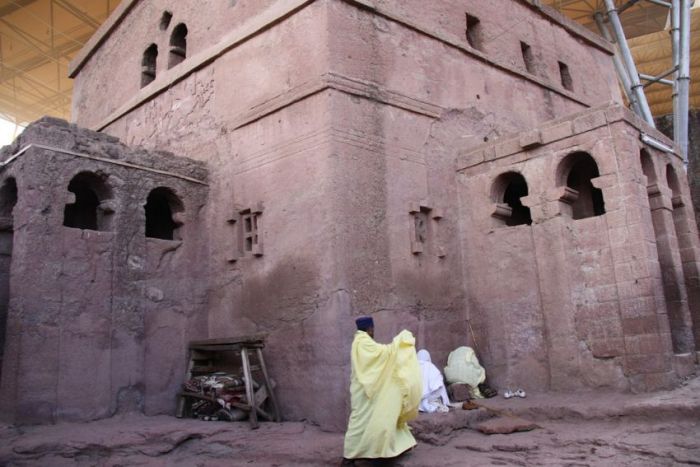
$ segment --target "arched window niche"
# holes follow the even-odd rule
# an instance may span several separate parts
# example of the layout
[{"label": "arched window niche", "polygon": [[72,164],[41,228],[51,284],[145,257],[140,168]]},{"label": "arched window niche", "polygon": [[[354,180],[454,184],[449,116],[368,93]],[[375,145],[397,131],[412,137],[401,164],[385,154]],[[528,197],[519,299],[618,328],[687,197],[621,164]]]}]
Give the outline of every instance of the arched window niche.
[{"label": "arched window niche", "polygon": [[183,223],[181,220],[181,214],[184,210],[183,204],[174,191],[166,187],[159,187],[152,190],[148,195],[146,204],[144,204],[146,225],[145,226],[145,237],[167,240],[181,240],[180,229]]},{"label": "arched window niche", "polygon": [[13,211],[18,199],[18,193],[16,180],[12,176],[3,181],[0,187],[0,297],[0,371],[2,366],[5,349],[5,342],[10,294],[10,283],[13,248]]},{"label": "arched window niche", "polygon": [[670,163],[666,165],[666,180],[668,188],[671,190],[672,202],[674,208],[679,207],[683,205],[682,200],[681,192],[680,183],[677,173],[673,166]]},{"label": "arched window niche", "polygon": [[73,194],[73,202],[65,205],[63,226],[87,230],[110,231],[114,210],[110,201],[112,197],[112,192],[106,181],[106,176],[100,175],[90,172],[81,172],[72,178],[68,186],[68,191]]},{"label": "arched window niche", "polygon": [[643,174],[646,178],[646,183],[647,193],[649,197],[652,197],[659,194],[658,182],[656,172],[655,165],[651,155],[646,149],[640,149],[640,164]]},{"label": "arched window niche", "polygon": [[642,173],[646,176],[647,182],[647,186],[651,185],[657,182],[657,179],[655,170],[654,163],[650,154],[646,149],[641,149],[640,154],[640,164],[642,169]]},{"label": "arched window niche", "polygon": [[571,217],[575,220],[588,218],[605,214],[605,207],[603,194],[601,190],[593,185],[592,180],[600,176],[596,160],[587,152],[579,151],[567,155],[560,163],[557,172],[557,186],[565,186],[565,193],[559,200],[571,207]]},{"label": "arched window niche", "polygon": [[530,209],[522,204],[521,198],[528,195],[528,188],[527,183],[523,175],[517,172],[507,172],[498,176],[492,185],[491,194],[492,201],[496,202],[496,209],[492,215],[496,219],[500,220],[505,226],[531,225],[532,221]]},{"label": "arched window niche", "polygon": [[173,16],[171,12],[166,10],[162,14],[161,19],[159,25],[159,27],[161,31],[165,31],[167,30],[169,26]]},{"label": "arched window niche", "polygon": [[158,52],[158,47],[154,44],[150,44],[143,54],[141,65],[141,87],[144,87],[154,81],[156,77],[156,68]]},{"label": "arched window niche", "polygon": [[187,55],[187,36],[188,30],[185,24],[181,23],[173,28],[173,30],[170,39],[170,48],[169,53],[168,68],[171,68],[184,61]]},{"label": "arched window niche", "polygon": [[18,194],[16,180],[11,177],[5,180],[0,187],[0,231],[11,231],[13,227],[13,211],[18,199]]}]

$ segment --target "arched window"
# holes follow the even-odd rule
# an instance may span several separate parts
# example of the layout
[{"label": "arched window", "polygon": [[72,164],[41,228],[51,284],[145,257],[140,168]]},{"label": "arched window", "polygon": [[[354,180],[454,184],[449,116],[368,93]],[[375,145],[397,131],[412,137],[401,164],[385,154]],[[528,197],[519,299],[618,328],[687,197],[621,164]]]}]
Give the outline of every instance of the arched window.
[{"label": "arched window", "polygon": [[178,229],[183,224],[179,220],[175,219],[175,214],[183,211],[183,204],[177,196],[171,189],[164,187],[159,187],[154,189],[149,193],[145,207],[146,224],[145,233],[146,237],[168,240],[179,240]]},{"label": "arched window", "polygon": [[98,230],[102,231],[109,230],[112,210],[106,201],[111,198],[111,191],[102,177],[90,172],[82,172],[72,178],[67,189],[74,194],[75,202],[65,205],[64,212],[64,226],[89,230]]},{"label": "arched window", "polygon": [[570,91],[573,91],[573,82],[572,77],[570,73],[568,65],[560,61],[558,63],[559,67],[560,77],[561,83],[564,88]]},{"label": "arched window", "polygon": [[171,12],[166,10],[162,14],[159,26],[160,30],[164,31],[167,30],[170,24],[172,18],[172,14]]},{"label": "arched window", "polygon": [[0,367],[2,366],[4,355],[6,328],[10,295],[10,283],[12,259],[13,247],[13,209],[17,201],[17,186],[15,178],[7,178],[0,188],[0,303]]},{"label": "arched window", "polygon": [[585,152],[576,152],[566,156],[559,166],[558,173],[558,185],[566,185],[568,189],[568,200],[572,208],[572,217],[576,220],[605,214],[604,199],[601,190],[593,186],[591,180],[600,176],[597,164],[592,156]]},{"label": "arched window", "polygon": [[483,44],[482,29],[479,18],[473,15],[466,13],[466,38],[469,45],[473,48],[477,50],[483,51]]},{"label": "arched window", "polygon": [[643,174],[647,177],[647,185],[651,185],[656,183],[656,175],[653,161],[649,153],[643,148],[640,152],[640,162],[642,169]]},{"label": "arched window", "polygon": [[667,164],[666,169],[666,176],[667,186],[671,189],[673,198],[679,197],[681,193],[680,188],[680,183],[677,175],[675,170],[671,164]]},{"label": "arched window", "polygon": [[16,180],[13,178],[9,178],[5,180],[0,189],[0,218],[2,218],[2,224],[12,223],[12,216],[14,207],[17,201],[17,189]]},{"label": "arched window", "polygon": [[533,74],[535,73],[535,62],[531,46],[527,43],[520,41],[521,49],[521,53],[525,67],[527,72]]},{"label": "arched window", "polygon": [[528,225],[532,224],[530,209],[522,204],[521,198],[528,195],[528,188],[527,183],[522,174],[515,172],[507,172],[497,177],[492,188],[492,199],[503,208],[497,209],[497,213],[496,217],[504,221],[507,226]]},{"label": "arched window", "polygon": [[144,87],[154,81],[156,76],[156,65],[158,53],[158,47],[154,44],[152,44],[144,51],[141,64],[142,68],[141,77],[141,87]]},{"label": "arched window", "polygon": [[182,62],[186,58],[187,36],[188,31],[186,25],[180,22],[173,30],[170,40],[170,46],[168,68],[170,68]]}]

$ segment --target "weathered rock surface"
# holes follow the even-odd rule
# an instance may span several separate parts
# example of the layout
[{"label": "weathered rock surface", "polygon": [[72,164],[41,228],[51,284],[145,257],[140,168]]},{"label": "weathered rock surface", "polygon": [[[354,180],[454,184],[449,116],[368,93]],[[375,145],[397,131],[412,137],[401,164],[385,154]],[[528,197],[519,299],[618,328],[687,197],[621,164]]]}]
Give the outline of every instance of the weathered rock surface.
[{"label": "weathered rock surface", "polygon": [[[183,381],[187,341],[207,336],[206,283],[200,279],[206,269],[206,234],[201,227],[201,213],[207,197],[206,165],[163,152],[129,148],[110,135],[90,131],[54,118],[44,118],[30,125],[11,147],[0,150],[0,159],[13,161],[0,173],[0,187],[14,187],[14,198],[0,195],[10,227],[1,232],[0,290],[0,339],[2,375],[0,379],[0,421],[19,424],[90,420],[138,410],[150,415],[173,413],[173,397]],[[152,210],[154,200],[161,199],[161,209]],[[153,226],[164,230],[153,233]]]},{"label": "weathered rock surface", "polygon": [[[0,173],[0,193],[15,194],[16,209],[0,210],[5,226],[0,235],[0,336],[6,336],[0,392],[0,416],[18,424],[89,420],[135,411],[151,415],[171,413],[184,373],[188,340],[267,333],[265,352],[281,407],[290,421],[310,420],[326,429],[340,429],[347,420],[349,357],[354,315],[374,314],[378,342],[388,342],[402,327],[411,330],[439,368],[457,345],[473,345],[495,389],[525,385],[528,392],[590,388],[648,391],[671,387],[692,370],[700,337],[700,244],[681,158],[640,144],[642,134],[670,143],[623,107],[609,43],[551,13],[537,1],[491,0],[398,1],[153,0],[129,3],[123,17],[102,29],[70,73],[75,77],[74,117],[77,124],[104,132],[99,134],[48,119],[31,126],[12,147],[0,153],[4,160],[33,144]],[[77,191],[97,196],[101,225],[96,229],[73,221]],[[169,234],[149,239],[149,198],[160,195]],[[420,434],[438,446],[459,432],[445,424]],[[578,416],[579,408],[542,406],[536,415]]]},{"label": "weathered rock surface", "polygon": [[451,401],[459,402],[466,401],[470,399],[470,389],[469,385],[460,383],[453,383],[448,386],[447,390]]},{"label": "weathered rock surface", "polygon": [[[534,395],[525,399],[483,401],[490,409],[444,414],[422,415],[412,424],[419,444],[413,451],[395,461],[398,466],[529,465],[585,466],[604,465],[633,466],[700,465],[700,378],[695,378],[677,390],[627,397],[622,404],[610,392]],[[194,420],[181,420],[165,416],[149,417],[131,415],[82,424],[64,424],[24,428],[0,426],[0,465],[17,466],[48,465],[52,466],[75,465],[158,465],[215,466],[219,465],[294,466],[338,465],[342,454],[342,434],[325,432],[314,426],[301,423],[262,424],[259,430],[251,431],[246,423],[203,422]],[[541,429],[523,433],[484,435],[469,427],[490,414],[526,417],[536,420]]]},{"label": "weathered rock surface", "polygon": [[[208,238],[206,268],[194,283],[206,283],[207,338],[266,332],[269,370],[280,382],[277,397],[290,420],[310,420],[326,429],[341,429],[347,418],[348,350],[353,331],[352,316],[371,313],[376,319],[378,340],[385,343],[402,328],[410,329],[440,367],[453,348],[472,341],[489,373],[489,382],[499,388],[528,381],[527,391],[586,387],[651,390],[675,384],[670,334],[662,298],[661,269],[693,278],[698,236],[678,231],[686,246],[667,242],[661,253],[674,264],[658,265],[646,186],[639,177],[639,132],[623,118],[620,93],[608,43],[532,1],[480,0],[402,1],[154,0],[136,3],[73,65],[75,122],[151,150],[166,150],[208,164],[210,189],[199,223]],[[604,199],[605,215],[573,215],[573,198],[591,201],[592,190],[563,190],[569,179],[592,176]],[[187,327],[171,333],[170,323],[159,319],[143,341],[175,351]],[[186,60],[170,68],[171,40],[179,25],[187,26]],[[175,386],[149,382],[158,389],[151,402],[162,414]],[[680,172],[682,161],[673,155],[653,153],[659,172],[670,164]],[[681,343],[689,347],[687,307],[676,306],[679,317]],[[672,237],[670,193],[664,193],[664,239]],[[146,283],[146,299],[165,308],[159,289],[168,297],[168,290]],[[143,60],[153,45],[160,50],[144,83]],[[589,154],[586,171],[569,157],[571,150]],[[692,212],[674,213],[683,229]],[[243,229],[255,212],[256,235]],[[681,290],[674,294],[674,305],[686,303]],[[166,10],[173,21],[158,27]]]},{"label": "weathered rock surface", "polygon": [[485,421],[478,424],[475,428],[480,432],[488,435],[497,434],[509,434],[517,432],[531,431],[539,427],[534,423],[518,417],[506,416],[500,416]]}]

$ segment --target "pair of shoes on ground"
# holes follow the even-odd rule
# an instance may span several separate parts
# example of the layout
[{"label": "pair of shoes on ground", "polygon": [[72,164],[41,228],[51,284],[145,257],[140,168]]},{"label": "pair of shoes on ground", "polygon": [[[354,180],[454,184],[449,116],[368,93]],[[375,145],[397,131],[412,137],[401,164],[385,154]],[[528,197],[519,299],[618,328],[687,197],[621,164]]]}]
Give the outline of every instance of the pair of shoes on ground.
[{"label": "pair of shoes on ground", "polygon": [[520,389],[514,390],[516,391],[510,391],[512,390],[508,389],[504,392],[503,396],[505,399],[509,399],[515,397],[525,398],[526,397],[526,393],[524,390]]}]

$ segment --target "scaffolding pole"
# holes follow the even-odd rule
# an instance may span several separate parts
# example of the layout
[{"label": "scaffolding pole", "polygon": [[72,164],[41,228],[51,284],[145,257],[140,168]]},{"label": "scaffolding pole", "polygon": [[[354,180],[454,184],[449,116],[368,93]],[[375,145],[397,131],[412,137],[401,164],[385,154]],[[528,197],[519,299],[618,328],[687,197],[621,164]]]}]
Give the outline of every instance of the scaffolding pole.
[{"label": "scaffolding pole", "polygon": [[690,12],[692,0],[674,0],[673,5],[677,7],[678,13],[672,12],[672,20],[677,17],[679,26],[677,52],[678,67],[676,83],[674,95],[674,139],[680,147],[685,164],[687,165],[688,159],[688,127],[689,105],[690,70],[690,48],[691,12]]},{"label": "scaffolding pole", "polygon": [[[612,28],[612,34],[606,25],[601,12],[594,13],[594,18],[603,37],[617,45],[614,62],[621,84],[633,111],[642,117],[651,127],[655,126],[649,105],[644,92],[644,87],[657,83],[673,86],[673,138],[680,149],[686,167],[688,163],[689,101],[690,79],[690,54],[691,10],[694,0],[645,0],[651,3],[667,7],[670,11],[670,37],[672,44],[672,68],[657,76],[651,76],[638,73],[620,19],[620,14],[641,0],[629,0],[620,7],[616,9],[614,0],[604,0],[607,19]],[[664,79],[673,73],[673,80]],[[646,80],[647,84],[642,84],[641,80]]]},{"label": "scaffolding pole", "polygon": [[608,20],[612,27],[616,42],[630,81],[630,90],[637,101],[639,109],[639,114],[650,126],[655,127],[654,121],[644,91],[642,84],[621,24],[618,13],[613,0],[605,0],[605,3]]},{"label": "scaffolding pole", "polygon": [[[625,95],[631,107],[634,112],[641,115],[638,103],[634,93],[632,92],[630,78],[619,56],[619,49],[616,44],[616,52],[613,56],[613,62]],[[595,12],[594,17],[595,21],[601,33],[605,39],[612,43],[615,42],[612,37],[609,30],[605,24],[603,16],[601,12]]]}]

